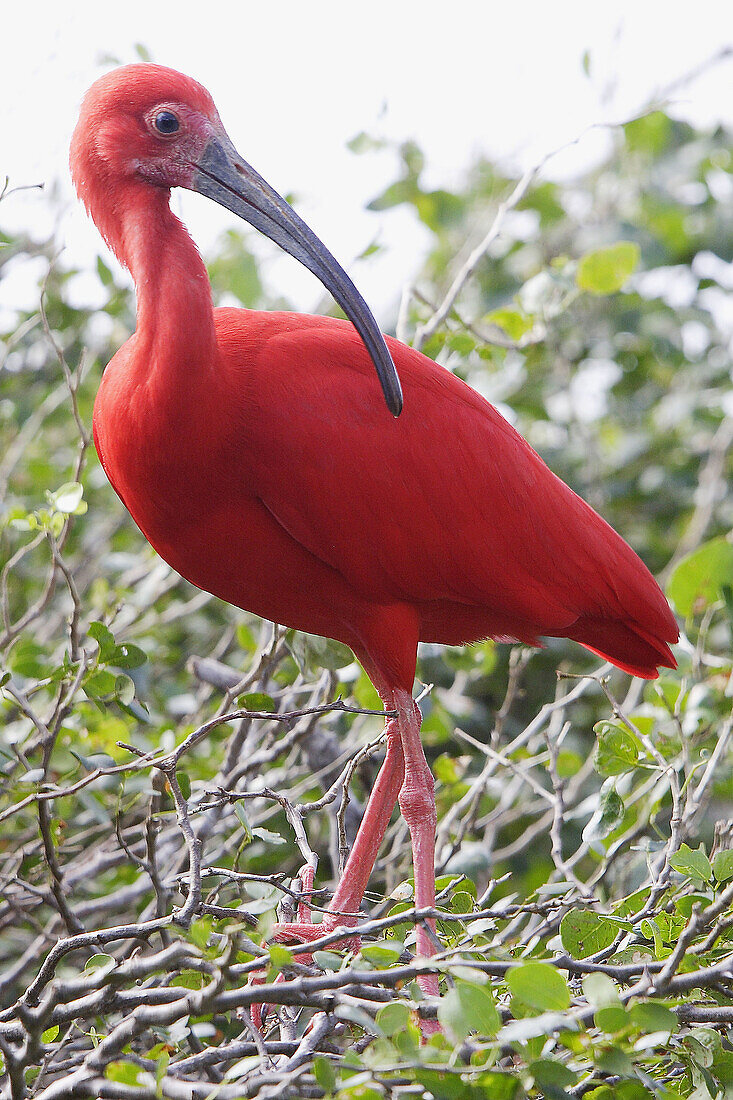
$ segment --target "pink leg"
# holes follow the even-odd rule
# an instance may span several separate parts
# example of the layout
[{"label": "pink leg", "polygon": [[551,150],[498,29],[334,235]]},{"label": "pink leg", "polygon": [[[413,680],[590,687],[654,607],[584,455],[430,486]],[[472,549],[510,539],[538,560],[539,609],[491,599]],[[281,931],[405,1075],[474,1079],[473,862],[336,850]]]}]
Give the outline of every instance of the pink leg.
[{"label": "pink leg", "polygon": [[[434,781],[425,757],[420,738],[420,712],[409,692],[399,688],[394,690],[394,702],[399,716],[387,723],[387,753],[373,790],[340,884],[321,925],[310,924],[310,909],[301,903],[298,922],[277,925],[273,937],[280,942],[309,942],[338,927],[352,927],[358,920],[358,911],[397,797],[411,836],[415,881],[415,903],[418,908],[432,908],[435,901],[434,855],[436,818]],[[417,954],[430,958],[436,951],[433,941],[423,927],[417,927]],[[438,994],[438,978],[434,974],[419,978],[420,987],[431,996]],[[302,879],[305,893],[312,888],[312,870],[308,880]]]},{"label": "pink leg", "polygon": [[[435,907],[435,874],[434,865],[436,824],[437,820],[434,792],[434,780],[426,760],[420,737],[421,714],[410,693],[398,688],[394,692],[394,701],[397,709],[405,764],[404,780],[399,796],[400,809],[409,829],[412,843],[415,887],[415,904],[418,909]],[[424,927],[417,926],[417,954],[428,958],[436,953],[436,946]],[[422,991],[429,996],[439,996],[438,975],[421,975],[417,980]],[[440,1030],[437,1021],[423,1020],[421,1025],[424,1036]],[[435,932],[435,922],[431,920],[427,923]]]},{"label": "pink leg", "polygon": [[[324,920],[331,929],[341,925],[351,926],[357,922],[359,908],[403,782],[404,772],[404,758],[397,720],[391,719],[386,724],[387,751],[366,809],[340,883],[331,903],[332,916],[327,914]],[[338,916],[345,913],[349,916]]]},{"label": "pink leg", "polygon": [[[340,926],[349,927],[357,923],[360,905],[404,778],[404,763],[402,745],[397,720],[391,719],[386,724],[387,752],[372,792],[339,886],[321,924],[312,924],[310,907],[307,900],[313,885],[313,867],[307,866],[300,871],[301,891],[304,899],[298,903],[298,921],[275,925],[272,938],[281,943],[304,943],[311,942]],[[265,1006],[255,1002],[251,1007],[251,1020],[259,1031],[263,1031]],[[358,949],[359,937],[344,937],[341,946]],[[308,964],[312,963],[312,956],[304,953],[298,955],[298,961]],[[250,984],[261,984],[265,978],[259,972],[250,979]]]},{"label": "pink leg", "polygon": [[301,869],[299,877],[300,879],[300,897],[298,903],[298,922],[311,923],[311,910],[310,906],[315,874],[315,867],[310,863]]},{"label": "pink leg", "polygon": [[[387,752],[373,789],[340,883],[322,923],[317,925],[311,923],[309,907],[301,902],[298,912],[298,921],[276,926],[272,937],[279,942],[292,943],[313,940],[338,927],[350,927],[357,923],[359,909],[383,838],[403,783],[404,771],[403,749],[397,721],[393,719],[386,724]],[[302,890],[305,895],[312,887],[313,871],[305,867],[301,873]]]}]

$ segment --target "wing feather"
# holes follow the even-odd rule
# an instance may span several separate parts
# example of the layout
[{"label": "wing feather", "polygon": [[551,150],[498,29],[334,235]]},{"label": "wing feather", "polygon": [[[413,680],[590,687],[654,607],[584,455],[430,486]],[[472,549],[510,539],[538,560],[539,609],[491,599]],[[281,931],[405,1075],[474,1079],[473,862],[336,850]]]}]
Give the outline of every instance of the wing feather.
[{"label": "wing feather", "polygon": [[[647,634],[673,640],[674,620],[658,587],[634,552],[600,517],[548,469],[536,453],[489,403],[449,372],[398,341],[388,340],[403,386],[406,405],[398,421],[387,413],[370,359],[351,325],[328,318],[268,314],[269,323],[249,338],[258,346],[246,364],[249,413],[243,424],[251,446],[249,458],[256,493],[291,536],[342,575],[367,598],[423,604],[453,603],[488,608],[496,621],[527,622],[527,633],[558,634],[581,620],[640,622]],[[242,337],[235,334],[241,311],[217,311],[221,347],[234,369]]]}]

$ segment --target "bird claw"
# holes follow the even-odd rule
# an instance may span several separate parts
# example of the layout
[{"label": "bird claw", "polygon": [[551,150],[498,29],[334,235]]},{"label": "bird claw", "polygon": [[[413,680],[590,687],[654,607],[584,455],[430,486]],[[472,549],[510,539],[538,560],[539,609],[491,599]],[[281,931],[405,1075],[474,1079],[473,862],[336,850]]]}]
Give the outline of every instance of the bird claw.
[{"label": "bird claw", "polygon": [[[315,867],[309,863],[300,869],[297,876],[299,886],[298,893],[297,920],[278,923],[274,926],[269,941],[285,945],[306,944],[312,943],[340,928],[337,918],[329,913],[325,914],[324,923],[314,925],[309,902],[313,889]],[[351,933],[344,927],[344,935],[329,945],[329,949],[358,952],[361,944],[361,937]],[[264,1022],[271,1006],[261,1003],[251,1005],[250,1013],[253,1025],[259,1032],[263,1034]],[[313,955],[309,952],[299,952],[294,957],[295,962],[305,965],[313,965]],[[250,979],[249,985],[259,985],[265,982],[264,971],[256,971]],[[285,980],[282,973],[276,979],[276,983]]]},{"label": "bird claw", "polygon": [[[334,921],[325,920],[322,924],[317,924],[298,922],[279,923],[274,926],[271,941],[285,945],[313,943],[332,933],[343,932],[332,944],[324,945],[324,949],[358,952],[361,945],[361,937]],[[312,956],[299,953],[296,960],[312,962]]]}]

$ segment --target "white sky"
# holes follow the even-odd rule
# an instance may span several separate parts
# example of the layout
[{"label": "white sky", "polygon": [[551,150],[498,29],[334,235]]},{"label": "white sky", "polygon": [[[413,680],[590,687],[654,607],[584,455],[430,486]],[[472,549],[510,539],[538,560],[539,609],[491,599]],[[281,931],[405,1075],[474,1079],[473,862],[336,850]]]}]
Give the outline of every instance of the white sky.
[{"label": "white sky", "polygon": [[[68,261],[88,268],[101,245],[71,193],[66,164],[69,141],[82,93],[106,69],[105,56],[135,61],[134,43],[143,42],[155,60],[190,73],[210,89],[236,148],[280,191],[298,195],[298,209],[352,274],[383,324],[388,324],[403,283],[416,270],[426,237],[409,212],[365,213],[363,205],[396,177],[393,155],[357,157],[345,150],[345,142],[361,130],[396,139],[415,138],[428,155],[430,183],[452,185],[477,151],[496,156],[519,170],[579,134],[591,123],[628,118],[661,90],[733,41],[733,1],[699,0],[693,5],[669,0],[616,0],[603,6],[588,0],[532,0],[502,5],[485,0],[374,0],[370,3],[225,0],[210,5],[131,0],[114,6],[88,1],[28,0],[13,5],[12,30],[4,35],[0,105],[0,179],[8,174],[13,186],[44,181],[67,201],[59,226]],[[733,122],[733,59],[728,59],[678,93],[672,112],[700,123]],[[7,228],[26,227],[41,235],[51,227],[48,200],[31,190],[8,197],[0,207],[0,224]],[[199,196],[184,195],[179,208],[204,252],[220,230],[237,221]],[[272,285],[278,280],[302,309],[315,308],[321,296],[319,285],[290,259],[276,259],[265,245]],[[553,162],[553,173],[569,174],[598,157],[609,137],[596,130]],[[374,238],[389,246],[386,257],[354,266],[353,258]],[[20,276],[1,291],[22,300],[31,290]],[[583,74],[581,58],[590,51],[590,79]]]}]

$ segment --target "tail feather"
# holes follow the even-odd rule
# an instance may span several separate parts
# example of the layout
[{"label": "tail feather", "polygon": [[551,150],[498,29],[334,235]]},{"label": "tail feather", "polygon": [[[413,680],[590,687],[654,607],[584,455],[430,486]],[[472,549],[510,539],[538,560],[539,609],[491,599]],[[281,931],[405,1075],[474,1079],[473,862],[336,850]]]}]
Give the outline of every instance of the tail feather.
[{"label": "tail feather", "polygon": [[677,641],[678,629],[668,626],[662,638],[653,634],[637,623],[618,620],[603,620],[584,617],[580,619],[564,634],[628,673],[647,679],[657,678],[659,667],[677,668],[676,661],[668,644]]},{"label": "tail feather", "polygon": [[648,679],[656,678],[659,666],[676,668],[676,661],[669,647],[679,639],[678,625],[663,592],[652,575],[631,547],[596,513],[569,489],[565,495],[565,528],[568,534],[564,566],[568,577],[579,578],[574,603],[578,613],[577,620],[563,628],[562,635],[572,639],[631,674]]}]

